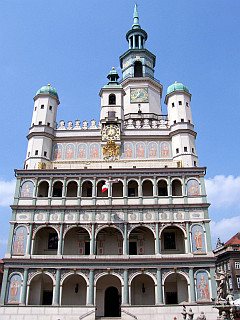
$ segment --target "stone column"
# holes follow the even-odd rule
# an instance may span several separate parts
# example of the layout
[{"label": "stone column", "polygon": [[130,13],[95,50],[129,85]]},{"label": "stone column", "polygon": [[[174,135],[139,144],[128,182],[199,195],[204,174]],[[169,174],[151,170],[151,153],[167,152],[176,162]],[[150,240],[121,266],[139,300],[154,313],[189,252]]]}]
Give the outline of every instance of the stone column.
[{"label": "stone column", "polygon": [[210,227],[210,223],[208,222],[204,222],[206,235],[207,251],[208,252],[212,252],[212,247],[211,238]]},{"label": "stone column", "polygon": [[139,176],[138,181],[138,191],[139,203],[142,204],[143,203],[142,194],[142,178],[143,177]]},{"label": "stone column", "polygon": [[53,305],[57,306],[58,305],[59,305],[60,288],[61,272],[61,271],[62,270],[58,269],[56,271],[56,282],[55,286],[54,295]]},{"label": "stone column", "polygon": [[139,43],[138,48],[141,49],[142,48],[141,43],[141,36],[139,34],[138,39],[138,45]]},{"label": "stone column", "polygon": [[158,202],[158,198],[157,187],[157,180],[156,176],[154,176],[154,180],[153,191],[153,195],[155,200],[155,204],[159,203]]},{"label": "stone column", "polygon": [[78,198],[78,205],[81,205],[81,177],[79,177],[78,184],[77,196]]},{"label": "stone column", "polygon": [[184,199],[184,203],[187,204],[188,202],[188,200],[186,192],[185,177],[186,176],[182,176],[182,188]]},{"label": "stone column", "polygon": [[189,223],[187,220],[186,225],[187,239],[188,248],[185,248],[189,250],[186,250],[186,253],[188,253],[192,251],[191,248],[191,241],[190,232]]},{"label": "stone column", "polygon": [[162,284],[162,273],[161,269],[157,269],[157,304],[159,305],[163,304],[163,299]]},{"label": "stone column", "polygon": [[12,246],[14,235],[14,223],[11,222],[10,225],[10,229],[9,233],[8,242],[6,253],[6,258],[10,258],[12,250]]},{"label": "stone column", "polygon": [[4,268],[4,272],[3,276],[2,287],[0,301],[0,305],[4,305],[6,296],[8,281],[8,270],[9,272],[8,268]]},{"label": "stone column", "polygon": [[124,226],[124,232],[123,247],[123,253],[124,255],[128,254],[128,246],[127,231],[127,223],[125,223]]},{"label": "stone column", "polygon": [[37,192],[38,186],[38,177],[36,177],[35,180],[34,190],[33,193],[32,205],[35,205],[36,203]]},{"label": "stone column", "polygon": [[28,269],[24,269],[23,283],[22,286],[21,299],[20,304],[22,305],[26,305],[26,301],[27,287],[28,273]]},{"label": "stone column", "polygon": [[59,237],[58,246],[57,255],[62,255],[63,253],[63,247],[62,249],[63,245],[63,229],[64,225],[62,223],[60,226],[60,233]]},{"label": "stone column", "polygon": [[65,205],[66,201],[66,183],[67,177],[64,177],[63,183],[62,194],[62,205]]},{"label": "stone column", "polygon": [[33,226],[32,222],[29,227],[29,233],[27,245],[26,254],[30,255],[31,253],[32,236]]},{"label": "stone column", "polygon": [[128,203],[128,199],[127,196],[128,198],[127,187],[127,178],[125,175],[124,177],[123,190],[124,204],[127,204]]},{"label": "stone column", "polygon": [[173,203],[172,202],[172,193],[171,182],[171,178],[172,177],[168,176],[168,190],[169,204]]},{"label": "stone column", "polygon": [[[112,183],[109,183],[109,187],[107,192],[108,192],[109,205],[112,205]],[[113,178],[109,177],[109,181],[113,180],[111,179]]]},{"label": "stone column", "polygon": [[91,240],[90,245],[90,255],[96,254],[95,253],[95,224],[92,224]]},{"label": "stone column", "polygon": [[123,305],[129,305],[129,294],[128,279],[128,270],[126,269],[124,269],[124,290],[123,301]]},{"label": "stone column", "polygon": [[136,47],[135,42],[135,35],[133,35],[132,39],[133,37],[133,49],[137,48]]},{"label": "stone column", "polygon": [[160,224],[156,223],[156,232],[155,247],[155,254],[159,254],[160,253],[160,249],[159,234],[159,225]]},{"label": "stone column", "polygon": [[94,177],[93,180],[93,188],[92,193],[93,201],[93,205],[96,205],[96,177]]},{"label": "stone column", "polygon": [[194,279],[194,275],[193,268],[190,267],[189,270],[190,286],[191,301],[189,302],[196,302],[195,287]]},{"label": "stone column", "polygon": [[217,288],[216,281],[214,276],[215,274],[215,267],[210,267],[211,284],[212,294],[212,298],[216,299],[217,297]]},{"label": "stone column", "polygon": [[90,270],[89,275],[89,289],[88,293],[89,291],[88,301],[88,305],[94,305],[94,270]]},{"label": "stone column", "polygon": [[17,177],[16,185],[15,188],[14,201],[14,205],[17,205],[18,203],[18,199],[20,195],[20,188],[21,182],[21,178],[19,178]]},{"label": "stone column", "polygon": [[50,177],[49,185],[48,196],[48,205],[51,205],[52,189],[53,181],[53,177]]}]

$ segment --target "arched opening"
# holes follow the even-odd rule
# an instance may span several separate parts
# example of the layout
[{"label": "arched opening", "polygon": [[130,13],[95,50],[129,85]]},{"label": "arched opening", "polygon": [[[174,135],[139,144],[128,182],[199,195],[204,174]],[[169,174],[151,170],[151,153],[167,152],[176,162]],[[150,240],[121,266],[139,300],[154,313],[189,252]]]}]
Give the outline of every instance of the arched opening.
[{"label": "arched opening", "polygon": [[153,196],[153,185],[151,181],[149,180],[145,180],[142,185],[142,190],[143,196]]},{"label": "arched opening", "polygon": [[131,305],[155,305],[155,285],[153,280],[150,276],[145,274],[140,274],[142,275],[138,275],[132,280],[131,285]]},{"label": "arched opening", "polygon": [[[105,181],[103,179],[101,182],[100,180],[97,184],[97,197],[108,197],[108,190],[107,190],[103,192],[102,189],[103,185],[105,185]],[[110,185],[109,186],[110,188]]]},{"label": "arched opening", "polygon": [[63,254],[66,255],[89,255],[90,253],[90,238],[89,234],[84,228],[78,227],[74,227],[67,232],[64,239],[64,247]]},{"label": "arched opening", "polygon": [[182,196],[182,186],[180,181],[176,179],[176,181],[175,179],[172,183],[172,196]]},{"label": "arched opening", "polygon": [[136,181],[132,180],[128,182],[128,197],[137,197],[138,195],[138,185]]},{"label": "arched opening", "polygon": [[168,196],[168,192],[167,183],[165,180],[161,180],[159,181],[158,182],[158,196]]},{"label": "arched opening", "polygon": [[76,181],[70,181],[67,186],[67,190],[66,197],[77,197],[77,195],[78,185]]},{"label": "arched opening", "polygon": [[113,275],[106,275],[98,279],[96,286],[96,317],[120,317],[121,315],[121,284],[120,279]]},{"label": "arched opening", "polygon": [[53,291],[53,282],[50,276],[47,275],[43,273],[36,275],[32,280],[30,284],[29,296],[29,300],[28,304],[31,305],[52,305]]},{"label": "arched opening", "polygon": [[172,253],[177,254],[181,254],[185,253],[185,246],[184,235],[183,231],[180,228],[172,226],[174,227],[168,227],[163,230],[161,237],[161,249],[162,247],[161,253],[164,254]]},{"label": "arched opening", "polygon": [[92,188],[93,186],[91,181],[85,181],[82,185],[82,197],[92,197]]},{"label": "arched opening", "polygon": [[38,188],[38,192],[37,196],[40,197],[48,197],[49,185],[47,181],[43,181],[39,183]]},{"label": "arched opening", "polygon": [[113,183],[112,186],[112,197],[123,197],[123,184],[120,180],[118,183]]},{"label": "arched opening", "polygon": [[86,305],[86,295],[87,285],[85,280],[81,275],[75,274],[71,275],[64,280],[62,287],[62,297],[61,304],[64,305]]},{"label": "arched opening", "polygon": [[115,105],[116,103],[116,98],[115,94],[110,94],[109,97],[109,105]]},{"label": "arched opening", "polygon": [[115,228],[111,227],[106,227],[98,232],[96,240],[96,254],[101,255],[121,255],[123,252],[123,238],[121,232]]},{"label": "arched opening", "polygon": [[131,232],[129,236],[129,255],[153,255],[155,254],[155,250],[154,235],[148,228],[140,226],[135,228],[134,228]]},{"label": "arched opening", "polygon": [[33,254],[38,255],[55,255],[57,254],[58,242],[58,235],[56,231],[53,228],[49,227],[46,227],[42,228],[36,233],[34,243],[33,250]]},{"label": "arched opening", "polygon": [[62,190],[63,186],[62,182],[58,181],[54,183],[53,186],[52,196],[55,197],[62,197]]},{"label": "arched opening", "polygon": [[177,304],[181,303],[188,302],[188,285],[186,279],[183,275],[176,273],[169,275],[166,279],[164,285],[165,303],[168,304]]},{"label": "arched opening", "polygon": [[136,61],[134,64],[134,77],[143,77],[142,63],[140,61]]}]

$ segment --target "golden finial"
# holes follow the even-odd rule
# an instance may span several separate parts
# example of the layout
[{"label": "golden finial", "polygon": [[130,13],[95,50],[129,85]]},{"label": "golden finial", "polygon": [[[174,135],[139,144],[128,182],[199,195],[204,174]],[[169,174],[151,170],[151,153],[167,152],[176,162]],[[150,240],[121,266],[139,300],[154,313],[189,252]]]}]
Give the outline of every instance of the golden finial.
[{"label": "golden finial", "polygon": [[174,82],[177,83],[177,81]]},{"label": "golden finial", "polygon": [[47,85],[50,86],[50,84]]},{"label": "golden finial", "polygon": [[112,67],[112,70],[115,70],[115,67]]}]

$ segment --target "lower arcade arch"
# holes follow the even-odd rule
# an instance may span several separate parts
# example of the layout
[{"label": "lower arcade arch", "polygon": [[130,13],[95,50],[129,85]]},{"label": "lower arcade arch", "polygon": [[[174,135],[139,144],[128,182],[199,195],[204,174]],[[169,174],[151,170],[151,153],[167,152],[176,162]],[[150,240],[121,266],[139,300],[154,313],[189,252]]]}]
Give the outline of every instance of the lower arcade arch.
[{"label": "lower arcade arch", "polygon": [[165,279],[164,286],[164,294],[165,304],[178,304],[182,303],[187,302],[189,301],[188,284],[186,279],[182,274],[178,273],[172,273]]},{"label": "lower arcade arch", "polygon": [[86,281],[85,280],[81,275],[77,274],[73,274],[64,279],[62,286],[62,290],[61,305],[73,305],[77,306],[86,305],[87,287]]},{"label": "lower arcade arch", "polygon": [[117,276],[108,274],[101,277],[97,280],[96,287],[96,317],[120,317],[121,315],[121,289],[122,285],[120,280]]},{"label": "lower arcade arch", "polygon": [[53,282],[50,276],[46,274],[42,273],[37,275],[31,280],[29,290],[29,295],[28,304],[31,305],[52,305],[53,295]]},{"label": "lower arcade arch", "polygon": [[153,280],[149,275],[145,274],[140,274],[136,276],[132,279],[131,286],[131,305],[155,305],[155,284]]},{"label": "lower arcade arch", "polygon": [[89,234],[84,228],[78,227],[74,227],[69,230],[65,235],[64,240],[64,245],[63,254],[66,255],[89,255],[90,253],[90,238]]}]

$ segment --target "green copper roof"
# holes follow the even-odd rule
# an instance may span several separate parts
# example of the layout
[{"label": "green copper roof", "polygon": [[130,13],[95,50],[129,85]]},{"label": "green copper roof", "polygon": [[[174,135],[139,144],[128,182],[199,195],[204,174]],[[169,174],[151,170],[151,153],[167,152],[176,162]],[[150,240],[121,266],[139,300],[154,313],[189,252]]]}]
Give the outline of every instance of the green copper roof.
[{"label": "green copper roof", "polygon": [[55,88],[51,87],[50,84],[48,86],[44,86],[39,89],[36,94],[36,96],[39,94],[49,94],[54,96],[58,99],[59,99],[58,94]]},{"label": "green copper roof", "polygon": [[169,94],[175,91],[184,91],[189,93],[189,89],[184,85],[181,83],[175,82],[175,83],[169,86],[167,90],[167,94]]},{"label": "green copper roof", "polygon": [[134,9],[133,18],[134,22],[132,26],[132,29],[140,29],[141,27],[139,23],[139,17],[137,9],[137,5],[136,3]]}]

